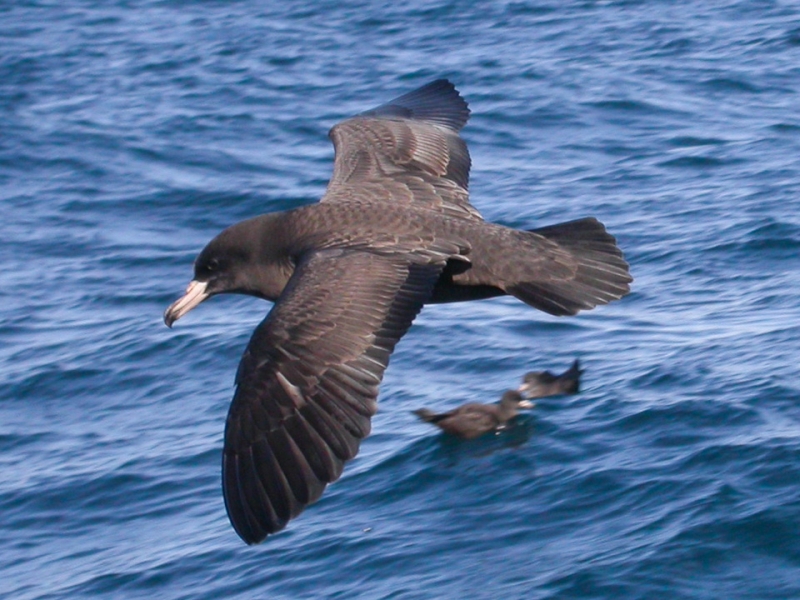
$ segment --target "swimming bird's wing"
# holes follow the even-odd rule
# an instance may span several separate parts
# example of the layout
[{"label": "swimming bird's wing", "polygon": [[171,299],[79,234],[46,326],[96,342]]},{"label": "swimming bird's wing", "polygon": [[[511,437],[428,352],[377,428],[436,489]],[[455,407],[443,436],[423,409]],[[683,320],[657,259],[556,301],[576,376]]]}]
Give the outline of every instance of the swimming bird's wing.
[{"label": "swimming bird's wing", "polygon": [[430,295],[447,257],[382,254],[344,249],[330,249],[312,253],[300,262],[275,306],[254,333],[243,356],[237,375],[237,387],[226,423],[223,464],[223,490],[228,513],[235,530],[247,543],[259,543],[269,534],[279,530],[321,495],[326,485],[340,477],[344,462],[356,455],[360,441],[370,432],[370,417],[375,413],[378,388],[392,351]]},{"label": "swimming bird's wing", "polygon": [[394,205],[411,205],[469,219],[482,219],[479,213],[469,202],[468,186],[470,158],[466,144],[458,133],[469,117],[468,106],[448,80],[437,80],[375,109],[363,113],[334,126],[329,133],[336,152],[333,174],[322,202],[384,203]]},{"label": "swimming bird's wing", "polygon": [[437,423],[442,429],[452,434],[469,439],[479,436],[496,428],[500,423],[493,411],[490,407],[469,404],[450,412],[447,419],[444,419]]}]

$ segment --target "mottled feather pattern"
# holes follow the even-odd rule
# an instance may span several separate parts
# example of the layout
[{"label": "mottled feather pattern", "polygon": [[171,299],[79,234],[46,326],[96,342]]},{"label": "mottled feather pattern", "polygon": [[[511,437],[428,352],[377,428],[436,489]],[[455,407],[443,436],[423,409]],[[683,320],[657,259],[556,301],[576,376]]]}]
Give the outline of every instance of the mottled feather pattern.
[{"label": "mottled feather pattern", "polygon": [[467,191],[470,163],[469,154],[463,141],[453,132],[429,123],[419,122],[390,121],[356,118],[335,126],[330,133],[337,152],[333,175],[322,202],[363,196],[365,189],[376,188],[377,197],[388,191],[391,195],[386,199],[398,204],[411,204],[443,211],[450,215],[468,218],[480,218],[480,214],[470,205]]},{"label": "mottled feather pattern", "polygon": [[412,204],[420,208],[426,207],[460,218],[481,219],[480,213],[470,204],[467,190],[471,162],[467,146],[457,133],[469,118],[469,109],[451,83],[440,80],[401,97],[388,104],[345,121],[333,127],[329,133],[336,150],[334,171],[323,202],[362,197],[366,189],[376,188],[377,197],[388,191],[388,200],[396,204]]}]

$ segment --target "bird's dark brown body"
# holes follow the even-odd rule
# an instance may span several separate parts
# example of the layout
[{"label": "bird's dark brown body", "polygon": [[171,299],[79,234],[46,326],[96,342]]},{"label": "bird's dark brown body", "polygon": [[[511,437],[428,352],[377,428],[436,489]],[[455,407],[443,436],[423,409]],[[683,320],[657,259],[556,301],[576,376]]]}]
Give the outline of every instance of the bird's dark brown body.
[{"label": "bird's dark brown body", "polygon": [[413,411],[419,418],[438,427],[448,434],[465,439],[473,439],[494,431],[504,428],[508,422],[516,416],[520,408],[530,408],[534,405],[522,396],[519,392],[511,390],[504,393],[499,404],[491,404],[469,403],[447,412],[438,414],[424,408]]},{"label": "bird's dark brown body", "polygon": [[523,382],[518,391],[529,399],[557,395],[567,395],[579,393],[580,387],[580,379],[583,371],[580,367],[580,363],[577,358],[568,370],[561,374],[556,375],[548,371],[534,371],[526,373],[523,377]]},{"label": "bird's dark brown body", "polygon": [[[519,231],[481,220],[459,219],[427,210],[400,206],[387,210],[382,206],[350,202],[314,204],[283,212],[266,214],[234,225],[219,235],[211,248],[218,253],[232,252],[246,240],[253,238],[251,244],[256,250],[239,273],[248,282],[227,291],[255,295],[275,302],[294,271],[294,264],[310,251],[345,249],[363,249],[376,254],[406,256],[411,260],[426,263],[437,260],[445,263],[429,303],[437,303],[472,300],[507,294],[517,283],[542,279],[543,272],[547,272],[549,280],[539,282],[556,290],[558,286],[569,286],[579,269],[590,270],[594,265],[578,263],[570,252],[572,245],[613,244],[613,239],[596,219],[589,218],[531,231]],[[553,314],[569,314],[615,299],[621,285],[614,281],[604,289],[594,289],[591,297],[580,303],[563,298],[528,296],[521,291],[514,294],[530,304]],[[341,223],[347,223],[347,230],[342,232]]]},{"label": "bird's dark brown body", "polygon": [[320,203],[284,212],[264,215],[231,226],[211,241],[195,260],[195,275],[184,296],[167,309],[164,321],[169,325],[210,296],[221,293],[246,293],[276,302],[255,332],[242,358],[236,378],[237,387],[227,420],[223,456],[223,493],[232,525],[247,543],[256,543],[278,530],[320,496],[326,485],[340,477],[344,463],[356,454],[377,406],[378,387],[394,347],[425,303],[479,299],[508,293],[550,314],[567,315],[618,299],[628,293],[631,277],[614,239],[596,219],[590,218],[524,232],[486,222],[468,200],[469,152],[458,132],[469,118],[468,107],[450,82],[439,80],[337,125],[330,131],[336,150],[333,175]]}]

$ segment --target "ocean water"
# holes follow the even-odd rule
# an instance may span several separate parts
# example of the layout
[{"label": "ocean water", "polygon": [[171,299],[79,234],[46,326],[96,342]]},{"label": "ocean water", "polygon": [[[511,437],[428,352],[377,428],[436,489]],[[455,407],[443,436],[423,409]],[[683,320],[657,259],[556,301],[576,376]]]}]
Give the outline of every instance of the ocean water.
[{"label": "ocean water", "polygon": [[[0,597],[12,599],[147,598],[559,598],[800,598],[800,114],[800,7],[791,1],[355,2],[21,0],[0,3],[0,278]],[[245,547],[227,522],[220,487],[222,433],[239,356],[270,304],[252,298],[218,297],[167,330],[161,314],[191,279],[193,257],[212,236],[237,220],[318,200],[330,175],[333,151],[325,133],[335,122],[441,76],[452,79],[474,112],[463,134],[472,152],[471,200],[489,221],[529,228],[593,214],[616,235],[636,279],[626,299],[571,318],[552,318],[509,298],[427,307],[398,346],[386,375],[372,432],[339,481],[282,532],[256,547]],[[580,395],[541,400],[504,432],[467,443],[448,439],[410,414],[416,408],[448,409],[466,401],[494,401],[529,369],[563,370],[578,356],[586,369]]]}]

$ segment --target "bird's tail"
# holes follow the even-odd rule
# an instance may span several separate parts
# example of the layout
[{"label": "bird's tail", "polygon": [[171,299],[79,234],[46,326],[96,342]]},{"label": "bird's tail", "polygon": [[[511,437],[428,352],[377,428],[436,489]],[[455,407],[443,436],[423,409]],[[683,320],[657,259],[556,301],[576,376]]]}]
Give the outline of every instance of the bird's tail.
[{"label": "bird's tail", "polygon": [[584,370],[580,368],[580,363],[579,359],[575,359],[570,368],[562,374],[562,377],[570,379],[578,379]]},{"label": "bird's tail", "polygon": [[562,386],[564,393],[573,394],[578,393],[580,386],[580,378],[583,372],[583,371],[580,367],[579,359],[575,359],[570,368],[558,377],[562,382]]},{"label": "bird's tail", "polygon": [[554,315],[570,315],[623,297],[629,292],[631,279],[628,266],[614,238],[599,221],[592,217],[518,233],[517,244],[514,249],[515,265],[507,271],[514,276],[505,280],[503,286],[505,291],[532,306]]}]

